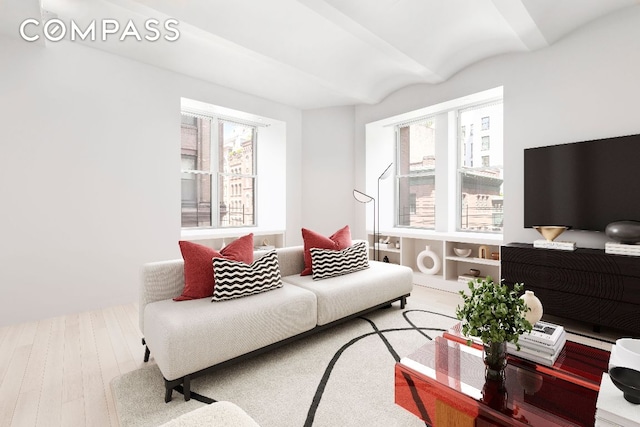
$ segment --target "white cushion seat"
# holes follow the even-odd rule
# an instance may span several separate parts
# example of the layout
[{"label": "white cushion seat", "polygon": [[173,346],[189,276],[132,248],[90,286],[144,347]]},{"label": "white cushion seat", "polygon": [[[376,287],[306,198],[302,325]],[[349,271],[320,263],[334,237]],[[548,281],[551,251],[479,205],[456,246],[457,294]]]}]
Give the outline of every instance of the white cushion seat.
[{"label": "white cushion seat", "polygon": [[413,272],[409,267],[373,261],[369,261],[370,268],[335,277],[314,281],[311,275],[303,276],[296,274],[283,277],[283,281],[313,292],[317,298],[317,324],[321,326],[367,309],[386,301],[390,301],[411,293],[413,286]]},{"label": "white cushion seat", "polygon": [[144,315],[145,339],[166,380],[174,380],[277,342],[312,329],[316,326],[316,298],[313,293],[295,286],[284,284],[282,288],[259,294],[220,302],[212,302],[210,298],[186,301],[163,300],[147,304]]}]

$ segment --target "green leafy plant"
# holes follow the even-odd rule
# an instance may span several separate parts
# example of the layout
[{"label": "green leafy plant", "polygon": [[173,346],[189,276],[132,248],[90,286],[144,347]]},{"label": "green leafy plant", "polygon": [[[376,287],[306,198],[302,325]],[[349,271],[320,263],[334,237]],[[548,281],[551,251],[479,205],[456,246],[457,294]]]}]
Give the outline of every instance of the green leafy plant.
[{"label": "green leafy plant", "polygon": [[[511,288],[504,284],[494,283],[490,276],[485,279],[477,279],[468,283],[470,294],[460,291],[464,304],[456,309],[457,318],[462,321],[462,333],[466,336],[472,336],[479,337],[484,344],[510,342],[516,345],[519,351],[518,339],[521,334],[532,330],[532,325],[525,317],[526,312],[530,310],[524,301],[520,297],[524,284],[516,284]],[[471,339],[466,343],[471,344]]]}]

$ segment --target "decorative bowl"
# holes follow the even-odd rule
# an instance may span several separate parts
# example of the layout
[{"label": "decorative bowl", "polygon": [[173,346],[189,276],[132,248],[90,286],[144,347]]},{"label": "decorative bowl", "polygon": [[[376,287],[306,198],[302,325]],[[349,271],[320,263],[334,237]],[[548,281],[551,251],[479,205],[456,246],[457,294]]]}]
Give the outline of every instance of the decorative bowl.
[{"label": "decorative bowl", "polygon": [[547,241],[552,241],[565,231],[570,228],[566,226],[534,226],[533,228],[537,230]]},{"label": "decorative bowl", "polygon": [[454,253],[458,256],[461,257],[467,257],[471,254],[472,250],[471,249],[463,248],[453,248]]},{"label": "decorative bowl", "polygon": [[610,377],[615,386],[622,391],[625,399],[626,400],[634,404],[640,404],[640,371],[624,367],[614,367],[609,370]]},{"label": "decorative bowl", "polygon": [[624,220],[626,221],[616,221],[608,224],[605,229],[605,234],[610,238],[624,244],[635,244],[640,241],[640,221]]},{"label": "decorative bowl", "polygon": [[[640,370],[640,339],[628,338],[621,338],[616,340],[615,347],[616,358],[620,361],[624,361],[625,365],[624,366],[636,368]],[[620,365],[624,365],[621,362]]]},{"label": "decorative bowl", "polygon": [[468,273],[470,275],[474,277],[478,277],[480,274],[480,270],[476,269],[470,269]]}]

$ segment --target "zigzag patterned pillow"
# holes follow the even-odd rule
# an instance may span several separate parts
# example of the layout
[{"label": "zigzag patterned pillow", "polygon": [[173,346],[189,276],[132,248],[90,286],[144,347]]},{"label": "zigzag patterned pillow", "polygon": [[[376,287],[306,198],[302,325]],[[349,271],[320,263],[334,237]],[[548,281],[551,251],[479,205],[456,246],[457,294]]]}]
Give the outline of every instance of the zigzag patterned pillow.
[{"label": "zigzag patterned pillow", "polygon": [[369,268],[367,246],[367,242],[361,241],[347,248],[340,250],[335,250],[315,248],[310,249],[312,261],[312,276],[313,280],[318,280],[351,273],[357,271]]},{"label": "zigzag patterned pillow", "polygon": [[283,286],[278,261],[277,252],[271,251],[266,254],[249,265],[240,261],[235,261],[222,258],[213,258],[213,266],[215,279],[215,283],[212,301],[222,301],[251,295],[279,288]]}]

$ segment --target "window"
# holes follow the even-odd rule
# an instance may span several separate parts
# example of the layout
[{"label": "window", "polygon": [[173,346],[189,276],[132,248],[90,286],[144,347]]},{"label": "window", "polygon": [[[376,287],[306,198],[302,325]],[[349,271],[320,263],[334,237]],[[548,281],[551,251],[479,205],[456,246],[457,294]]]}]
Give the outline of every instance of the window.
[{"label": "window", "polygon": [[202,227],[227,227],[256,226],[256,160],[257,126],[235,122],[229,119],[203,115],[183,111],[181,125],[181,222],[183,228]]},{"label": "window", "polygon": [[458,230],[467,231],[502,232],[503,180],[502,151],[502,126],[495,126],[491,129],[489,135],[481,136],[481,152],[473,150],[474,135],[472,131],[465,135],[463,129],[472,127],[475,123],[479,123],[482,130],[489,129],[489,121],[502,123],[503,108],[502,101],[468,107],[458,111],[459,145],[458,187],[459,197],[459,207]]},{"label": "window", "polygon": [[435,229],[435,166],[436,162],[435,151],[435,121],[430,118],[422,118],[411,123],[398,125],[396,129],[397,147],[397,201],[398,205],[396,225],[431,229]]},{"label": "window", "polygon": [[490,137],[488,136],[482,136],[481,139],[481,149],[484,151],[488,151],[490,148]]},{"label": "window", "polygon": [[[503,155],[503,127],[502,86],[482,91],[366,124],[366,155],[365,186],[368,194],[378,194],[381,201],[378,206],[379,216],[367,214],[367,225],[371,224],[371,219],[377,220],[381,230],[388,230],[394,227],[406,227],[452,233],[459,232],[502,233],[503,203],[502,163]],[[395,182],[380,182],[378,178],[381,169],[394,155]],[[388,203],[393,197],[396,202],[392,205]]]}]

